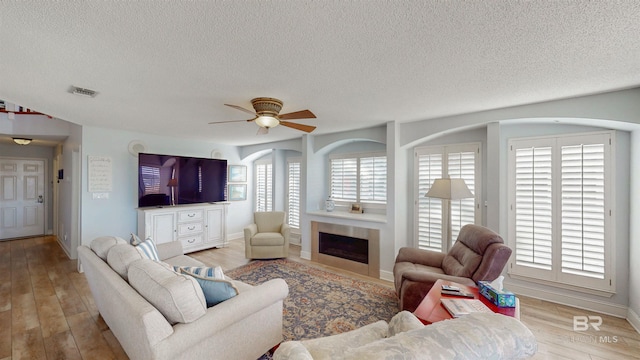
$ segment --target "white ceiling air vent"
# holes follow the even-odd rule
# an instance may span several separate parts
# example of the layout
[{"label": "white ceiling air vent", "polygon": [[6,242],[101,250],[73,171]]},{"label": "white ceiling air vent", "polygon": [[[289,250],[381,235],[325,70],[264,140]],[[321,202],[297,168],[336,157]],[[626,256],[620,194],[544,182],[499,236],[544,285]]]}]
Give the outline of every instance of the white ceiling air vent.
[{"label": "white ceiling air vent", "polygon": [[72,86],[70,92],[75,95],[94,98],[93,97],[97,96],[98,93],[96,91],[84,88],[76,87],[77,86]]}]

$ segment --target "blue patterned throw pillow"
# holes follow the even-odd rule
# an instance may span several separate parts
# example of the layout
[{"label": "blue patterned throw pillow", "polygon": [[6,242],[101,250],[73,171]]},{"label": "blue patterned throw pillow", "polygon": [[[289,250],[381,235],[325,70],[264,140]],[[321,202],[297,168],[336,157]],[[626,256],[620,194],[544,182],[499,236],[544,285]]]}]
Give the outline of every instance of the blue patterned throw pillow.
[{"label": "blue patterned throw pillow", "polygon": [[156,246],[152,239],[149,238],[144,241],[135,247],[138,251],[143,257],[144,258],[150,259],[156,261],[160,261],[160,260],[158,255]]},{"label": "blue patterned throw pillow", "polygon": [[192,274],[207,278],[212,278],[224,280],[225,279],[223,271],[220,266],[212,267],[204,267],[182,266],[174,266],[174,270],[177,272],[183,271],[188,274]]},{"label": "blue patterned throw pillow", "polygon": [[131,232],[130,244],[134,246],[136,246],[142,243],[142,240],[136,234],[132,233]]}]

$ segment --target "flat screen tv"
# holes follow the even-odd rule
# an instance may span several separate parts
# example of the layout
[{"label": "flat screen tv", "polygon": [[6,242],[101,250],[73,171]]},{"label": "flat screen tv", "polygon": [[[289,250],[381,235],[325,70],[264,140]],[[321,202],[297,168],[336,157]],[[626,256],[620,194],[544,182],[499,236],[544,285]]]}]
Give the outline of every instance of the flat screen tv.
[{"label": "flat screen tv", "polygon": [[144,207],[217,202],[225,201],[225,191],[227,179],[227,160],[180,156],[139,153],[138,160],[138,207]]}]

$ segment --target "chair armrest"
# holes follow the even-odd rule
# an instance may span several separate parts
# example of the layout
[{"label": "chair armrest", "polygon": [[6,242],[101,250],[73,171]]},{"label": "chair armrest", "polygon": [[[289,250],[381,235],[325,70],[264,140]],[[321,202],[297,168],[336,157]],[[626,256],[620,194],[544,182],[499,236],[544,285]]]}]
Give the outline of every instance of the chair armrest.
[{"label": "chair armrest", "polygon": [[443,259],[445,258],[446,254],[438,252],[420,249],[406,247],[402,247],[399,251],[395,261],[396,263],[403,262],[408,262],[428,266],[440,268],[442,265]]},{"label": "chair armrest", "polygon": [[158,253],[160,260],[168,259],[176,256],[183,255],[184,253],[181,242],[179,241],[171,241],[173,242],[162,243],[156,245]]},{"label": "chair armrest", "polygon": [[424,271],[413,270],[411,271],[407,271],[402,274],[402,277],[406,280],[428,284],[430,284],[429,288],[439,279],[453,282],[469,286],[476,286],[475,282],[469,278],[454,276],[445,274],[428,272]]},{"label": "chair armrest", "polygon": [[250,224],[250,225],[246,227],[243,229],[244,233],[245,241],[247,241],[251,239],[257,232],[257,224]]},{"label": "chair armrest", "polygon": [[312,356],[303,344],[299,341],[288,341],[281,343],[273,355],[273,360],[313,360]]}]

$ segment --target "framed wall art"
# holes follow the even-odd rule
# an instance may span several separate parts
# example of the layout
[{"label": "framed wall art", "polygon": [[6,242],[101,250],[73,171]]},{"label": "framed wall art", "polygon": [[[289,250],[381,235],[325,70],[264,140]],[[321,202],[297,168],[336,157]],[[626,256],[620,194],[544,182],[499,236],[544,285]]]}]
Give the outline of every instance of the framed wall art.
[{"label": "framed wall art", "polygon": [[228,188],[229,198],[230,201],[242,201],[247,199],[247,185],[245,184],[228,184]]},{"label": "framed wall art", "polygon": [[229,165],[229,169],[228,180],[230,182],[246,182],[247,180],[247,167],[243,165]]}]

